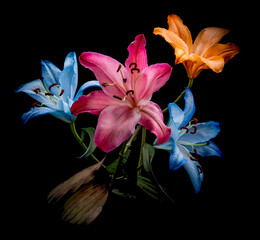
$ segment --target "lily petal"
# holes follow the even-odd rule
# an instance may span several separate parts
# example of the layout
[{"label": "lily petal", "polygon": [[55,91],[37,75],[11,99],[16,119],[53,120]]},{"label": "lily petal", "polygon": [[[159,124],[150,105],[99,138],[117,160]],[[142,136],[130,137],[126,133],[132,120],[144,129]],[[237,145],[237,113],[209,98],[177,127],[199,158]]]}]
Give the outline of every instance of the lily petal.
[{"label": "lily petal", "polygon": [[84,90],[88,89],[90,87],[101,87],[99,82],[95,80],[91,80],[93,81],[89,81],[85,83],[81,86],[73,100],[75,101],[83,94]]},{"label": "lily petal", "polygon": [[208,141],[208,145],[204,146],[196,147],[197,153],[199,155],[203,157],[215,156],[222,157],[222,153],[221,151],[216,144],[211,141]]},{"label": "lily petal", "polygon": [[153,93],[159,90],[169,79],[172,69],[171,65],[164,63],[160,63],[162,64],[157,64],[151,65],[143,70],[140,77],[136,82],[135,89],[135,93],[138,101],[142,100],[143,101],[139,103],[140,105],[145,104],[151,99]]},{"label": "lily petal", "polygon": [[60,85],[59,78],[61,70],[58,68],[52,63],[46,60],[42,60],[41,63],[42,77],[44,78],[44,82],[45,82],[47,89],[51,84],[56,83],[59,85]]},{"label": "lily petal", "polygon": [[184,113],[177,104],[173,103],[169,103],[171,104],[168,104],[169,114],[170,115],[169,122],[167,125],[170,127],[172,127],[174,123],[176,127],[179,128],[180,128],[182,123],[184,119]]},{"label": "lily petal", "polygon": [[38,89],[42,92],[46,91],[46,90],[43,85],[41,80],[39,79],[38,79],[31,82],[26,83],[19,87],[16,91],[17,93],[19,92],[23,92],[27,94],[31,97],[35,99],[35,100],[41,102],[39,103],[51,104],[49,105],[54,105],[52,101],[51,101],[49,97],[44,94],[39,93],[40,92],[34,90]]},{"label": "lily petal", "polygon": [[206,142],[215,137],[219,133],[220,129],[219,124],[218,122],[210,121],[209,122],[203,123],[199,123],[193,126],[196,126],[196,132],[195,134],[187,133],[183,134],[179,139],[178,141],[182,141],[192,143],[190,144],[201,143]]},{"label": "lily petal", "polygon": [[[147,63],[147,56],[145,47],[146,43],[145,35],[141,34],[137,36],[136,35],[135,39],[128,47],[129,56],[125,62],[126,69],[130,72],[133,67],[131,64],[134,63],[138,66],[135,67],[137,68],[141,71],[140,72],[148,66]],[[136,78],[138,73],[135,71],[133,72],[134,76],[131,78],[134,79]]]},{"label": "lily petal", "polygon": [[169,140],[171,133],[171,129],[164,124],[163,119],[163,114],[160,108],[157,104],[153,102],[150,102],[144,106],[142,106],[141,114],[141,118],[139,122],[139,123],[151,132],[155,134],[157,138],[158,142],[157,144],[159,145]]},{"label": "lily petal", "polygon": [[[175,141],[173,141],[173,145],[172,149],[170,153],[170,161],[169,159],[170,169],[172,170],[176,170],[185,164],[187,160],[183,157],[185,156],[183,155]],[[181,145],[180,147],[182,147]]]},{"label": "lily petal", "polygon": [[224,35],[226,35],[229,31],[228,29],[213,27],[209,27],[200,31],[194,42],[193,49],[193,53],[199,55],[199,56],[203,56],[203,55],[208,49],[210,47],[217,43],[222,39]]},{"label": "lily petal", "polygon": [[200,191],[202,180],[203,182],[203,172],[199,172],[198,166],[201,166],[195,161],[187,161],[183,166],[189,175],[189,176],[194,187],[196,193],[198,193]]},{"label": "lily petal", "polygon": [[75,94],[78,82],[78,70],[76,54],[73,52],[72,52],[67,55],[67,56],[64,63],[64,68],[60,74],[59,80],[61,85],[61,87],[64,91],[63,97],[68,97],[71,99],[73,99]]},{"label": "lily petal", "polygon": [[56,111],[56,110],[46,107],[33,107],[35,108],[31,108],[31,110],[23,114],[22,119],[22,121],[25,125],[26,122],[32,118],[39,116],[40,116],[52,113]]},{"label": "lily petal", "polygon": [[[99,81],[104,92],[110,96],[116,96],[122,98],[125,96],[125,92],[123,89],[123,80],[120,72],[117,71],[120,65],[121,67],[121,71],[126,78],[128,77],[128,74],[124,66],[123,66],[116,60],[108,56],[102,54],[91,52],[85,52],[80,55],[79,60],[80,62],[83,66],[92,70],[95,75],[97,80]],[[110,84],[107,87],[106,84]],[[126,79],[128,80],[131,78]],[[131,81],[126,81],[129,82]]]},{"label": "lily petal", "polygon": [[187,45],[190,53],[192,52],[192,37],[190,32],[187,26],[183,24],[183,23],[182,19],[179,16],[172,14],[170,15],[169,15],[167,19],[168,21],[169,30],[173,32],[179,36]]},{"label": "lily petal", "polygon": [[117,147],[124,141],[128,139],[133,133],[135,129],[135,127],[138,122],[140,118],[140,111],[136,108],[131,108],[127,106],[115,106],[111,105],[103,110],[99,115],[98,122],[94,138],[95,143],[101,150],[105,152],[109,152],[113,150]]},{"label": "lily petal", "polygon": [[99,91],[94,91],[86,95],[81,96],[78,100],[74,102],[71,108],[71,113],[75,116],[76,116],[81,113],[87,112],[93,114],[98,115],[107,107],[111,105],[114,105],[127,106],[127,103],[118,100],[110,97],[105,94],[102,90],[97,90]]},{"label": "lily petal", "polygon": [[193,116],[195,112],[195,107],[194,98],[192,93],[190,89],[188,88],[186,88],[185,96],[184,97],[185,103],[184,114],[184,118],[182,123],[181,126],[185,126],[189,123]]},{"label": "lily petal", "polygon": [[181,63],[189,59],[189,48],[187,45],[178,35],[171,31],[163,28],[155,28],[153,32],[155,35],[159,35],[163,37],[175,50],[176,60],[175,59],[175,64]]}]

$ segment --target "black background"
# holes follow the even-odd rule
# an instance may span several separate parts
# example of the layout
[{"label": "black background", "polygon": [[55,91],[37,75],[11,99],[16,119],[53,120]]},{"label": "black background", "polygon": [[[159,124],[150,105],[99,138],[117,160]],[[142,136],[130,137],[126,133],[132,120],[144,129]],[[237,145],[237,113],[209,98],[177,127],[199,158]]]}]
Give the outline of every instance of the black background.
[{"label": "black background", "polygon": [[[226,234],[234,235],[250,231],[244,225],[248,221],[252,196],[251,189],[254,182],[252,177],[248,182],[248,175],[254,176],[249,169],[253,159],[245,152],[253,150],[244,145],[250,140],[250,132],[259,131],[246,126],[249,115],[251,125],[252,113],[244,103],[246,101],[253,107],[251,93],[254,79],[243,76],[246,68],[243,62],[249,49],[243,46],[244,35],[251,32],[245,26],[251,22],[243,14],[250,14],[244,3],[228,4],[224,2],[204,3],[195,1],[178,3],[173,1],[141,3],[140,1],[132,1],[113,3],[80,3],[73,1],[58,4],[54,2],[43,2],[39,4],[23,4],[8,7],[9,18],[4,21],[4,43],[2,47],[5,54],[3,72],[7,74],[2,80],[4,97],[2,107],[3,112],[2,133],[4,140],[3,152],[2,187],[2,197],[5,222],[13,227],[15,233],[40,239],[57,233],[58,239],[72,232],[76,239],[83,234],[87,237],[108,236],[121,237],[146,235],[151,236],[157,235],[174,237],[178,234],[209,237]],[[65,57],[71,51],[75,51],[78,57],[83,51],[95,51],[113,57],[123,64],[128,55],[127,48],[137,35],[143,33],[147,41],[148,64],[167,62],[174,68],[170,80],[159,92],[154,94],[152,100],[160,105],[162,109],[175,99],[187,84],[186,72],[181,64],[174,66],[174,50],[161,37],[153,35],[153,27],[167,27],[167,17],[170,13],[179,15],[190,30],[194,39],[201,29],[210,26],[227,28],[232,31],[222,39],[222,43],[232,42],[238,45],[241,52],[224,66],[223,73],[217,74],[210,70],[204,70],[195,80],[192,90],[195,98],[196,110],[195,116],[202,122],[213,120],[220,123],[221,131],[214,141],[224,153],[222,158],[213,157],[201,159],[201,164],[205,172],[203,185],[200,194],[194,194],[191,183],[183,171],[170,172],[168,168],[168,154],[158,151],[154,163],[154,167],[160,181],[168,187],[169,191],[176,200],[176,205],[166,204],[162,205],[150,200],[130,201],[113,197],[108,201],[103,212],[91,226],[74,226],[61,221],[59,206],[48,205],[46,198],[49,192],[57,185],[88,165],[87,161],[75,159],[83,153],[72,135],[68,124],[50,116],[44,116],[30,120],[25,126],[21,122],[21,115],[29,110],[34,100],[22,93],[18,94],[13,92],[21,85],[41,77],[40,59],[49,60],[62,70]],[[92,72],[79,65],[79,87],[86,81],[94,79]],[[79,116],[79,127],[94,126],[97,118],[89,115]],[[154,135],[148,135],[152,144]]]}]

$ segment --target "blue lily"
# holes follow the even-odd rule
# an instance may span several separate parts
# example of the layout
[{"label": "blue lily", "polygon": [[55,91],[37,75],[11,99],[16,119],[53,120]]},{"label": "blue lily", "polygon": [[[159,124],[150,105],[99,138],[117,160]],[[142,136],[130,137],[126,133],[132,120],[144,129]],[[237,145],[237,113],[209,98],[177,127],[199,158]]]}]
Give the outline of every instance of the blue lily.
[{"label": "blue lily", "polygon": [[34,117],[49,114],[68,123],[75,121],[76,117],[71,114],[70,109],[74,101],[75,101],[82,95],[84,90],[90,87],[100,87],[99,82],[94,80],[87,82],[81,86],[75,97],[75,95],[78,83],[78,69],[76,56],[75,52],[70,52],[66,57],[63,70],[58,69],[55,65],[48,61],[43,60],[41,61],[42,73],[42,80],[38,79],[20,86],[16,92],[24,92],[26,93],[37,101],[28,112],[23,114],[22,118],[24,124],[30,119]]},{"label": "blue lily", "polygon": [[203,171],[201,166],[198,162],[200,156],[204,157],[213,156],[222,156],[220,149],[210,139],[216,137],[220,130],[219,123],[212,121],[202,123],[198,123],[197,118],[192,118],[195,111],[195,107],[193,95],[190,89],[187,87],[184,98],[185,102],[185,106],[184,110],[180,109],[175,103],[170,103],[168,106],[170,118],[167,126],[171,127],[171,136],[169,141],[157,146],[155,141],[154,147],[160,149],[166,150],[170,152],[170,157],[169,161],[171,170],[175,170],[183,166],[189,175],[196,193],[200,191],[202,180],[203,182]]}]

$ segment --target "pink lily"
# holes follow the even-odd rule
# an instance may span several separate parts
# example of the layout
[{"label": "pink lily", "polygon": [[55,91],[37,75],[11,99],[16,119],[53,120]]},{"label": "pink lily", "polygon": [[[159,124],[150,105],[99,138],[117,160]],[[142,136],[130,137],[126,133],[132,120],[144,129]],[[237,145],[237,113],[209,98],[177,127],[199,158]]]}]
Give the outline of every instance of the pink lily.
[{"label": "pink lily", "polygon": [[93,114],[99,115],[98,122],[94,138],[96,144],[103,152],[109,152],[118,147],[121,143],[129,138],[133,133],[137,124],[141,125],[156,135],[159,145],[169,140],[171,129],[164,124],[163,114],[159,106],[150,100],[153,93],[159,90],[168,80],[172,71],[172,67],[166,63],[156,64],[148,66],[145,46],[146,42],[144,35],[138,35],[128,48],[129,56],[125,62],[125,67],[114,59],[108,56],[92,52],[85,52],[80,55],[79,60],[83,66],[93,71],[103,90],[94,91],[87,95],[80,97],[72,106],[71,113],[76,116],[80,113],[87,112]]}]

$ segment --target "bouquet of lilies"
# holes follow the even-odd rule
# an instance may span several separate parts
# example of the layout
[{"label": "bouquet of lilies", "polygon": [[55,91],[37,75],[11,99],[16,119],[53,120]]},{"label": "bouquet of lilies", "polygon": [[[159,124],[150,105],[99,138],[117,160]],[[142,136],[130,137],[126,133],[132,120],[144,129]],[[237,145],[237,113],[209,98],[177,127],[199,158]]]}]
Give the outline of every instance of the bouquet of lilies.
[{"label": "bouquet of lilies", "polygon": [[[153,171],[152,162],[157,148],[169,152],[169,169],[174,170],[183,167],[189,176],[196,193],[200,191],[203,178],[203,169],[199,162],[199,157],[217,156],[221,157],[221,151],[211,139],[215,138],[220,130],[219,123],[212,121],[200,123],[194,116],[195,110],[195,102],[191,89],[195,79],[203,69],[211,69],[217,73],[221,72],[226,62],[235,56],[239,51],[238,47],[232,43],[222,44],[218,43],[229,30],[215,27],[209,27],[202,30],[193,42],[189,29],[177,15],[168,15],[168,21],[169,29],[155,28],[153,33],[162,37],[173,47],[175,55],[175,64],[182,63],[186,70],[189,81],[187,86],[173,102],[168,104],[168,107],[162,110],[158,104],[152,101],[152,95],[161,89],[168,82],[173,68],[168,63],[160,63],[148,65],[146,50],[146,40],[143,34],[136,36],[133,42],[127,48],[129,54],[124,65],[111,57],[95,52],[83,52],[79,57],[79,64],[93,72],[97,80],[88,81],[77,90],[78,80],[78,67],[76,54],[70,51],[65,60],[62,71],[49,61],[42,60],[42,78],[32,81],[21,86],[16,92],[24,92],[36,100],[29,112],[23,114],[22,118],[24,123],[33,117],[49,114],[69,124],[75,138],[82,148],[84,153],[81,157],[88,160],[90,166],[84,169],[59,185],[50,192],[48,198],[48,202],[57,201],[65,197],[63,219],[70,222],[79,224],[83,223],[91,224],[101,212],[110,194],[116,194],[123,197],[137,197],[142,193],[159,200],[164,197],[173,201],[165,189],[158,181]],[[78,132],[76,128],[76,120],[78,115],[85,113],[98,115],[97,123],[95,128],[87,126]],[[131,161],[132,143],[140,138],[140,145],[134,173],[129,178],[128,162]],[[136,191],[129,192],[125,186],[130,182],[135,186]],[[154,139],[147,144],[146,130],[151,132]],[[102,159],[98,159],[95,155],[96,150],[100,151],[103,155]],[[177,104],[184,98],[185,106],[182,110]],[[82,95],[87,88],[96,88],[86,95]],[[169,119],[164,120],[164,113],[168,113]],[[112,150],[114,159],[110,158]]]}]

